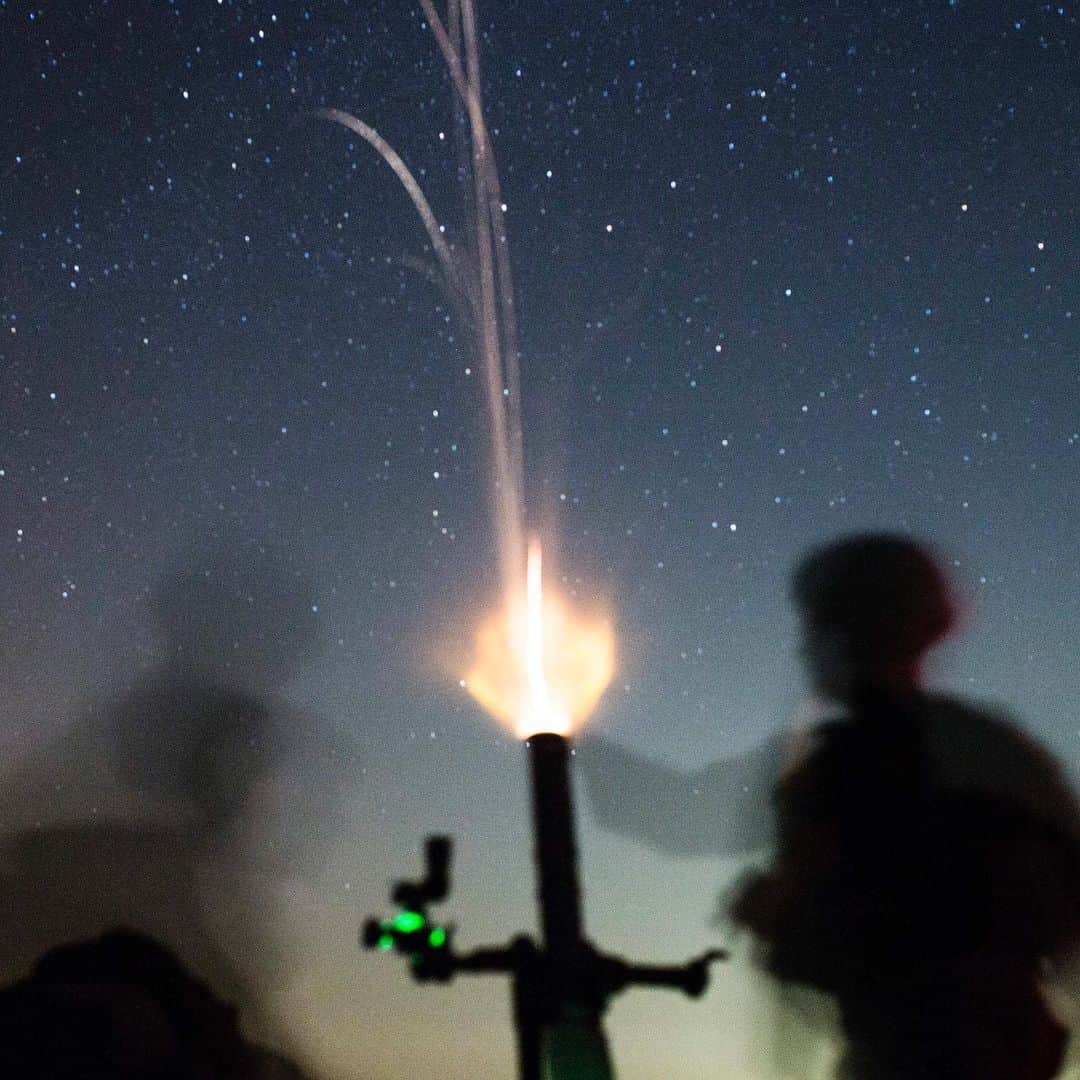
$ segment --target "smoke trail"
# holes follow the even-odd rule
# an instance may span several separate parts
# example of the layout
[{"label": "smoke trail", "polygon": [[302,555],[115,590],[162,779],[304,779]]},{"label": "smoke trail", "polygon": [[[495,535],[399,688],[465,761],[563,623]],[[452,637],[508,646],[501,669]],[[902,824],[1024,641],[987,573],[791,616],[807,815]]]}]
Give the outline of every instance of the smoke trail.
[{"label": "smoke trail", "polygon": [[524,468],[517,335],[512,278],[499,175],[484,115],[481,91],[479,53],[473,0],[450,0],[448,10],[449,32],[430,0],[419,0],[444,59],[455,91],[463,106],[469,123],[473,189],[472,245],[452,248],[417,180],[394,149],[373,128],[349,113],[335,109],[322,110],[319,114],[345,126],[366,140],[394,170],[420,215],[439,262],[439,281],[458,307],[468,312],[474,350],[482,373],[489,426],[492,473],[492,513],[504,596],[511,597],[520,589],[525,563]]}]

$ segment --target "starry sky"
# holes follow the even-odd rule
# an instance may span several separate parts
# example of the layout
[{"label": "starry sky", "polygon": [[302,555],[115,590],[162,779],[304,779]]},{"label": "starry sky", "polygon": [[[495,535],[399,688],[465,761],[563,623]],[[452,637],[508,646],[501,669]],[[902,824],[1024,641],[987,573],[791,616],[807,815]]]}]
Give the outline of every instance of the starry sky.
[{"label": "starry sky", "polygon": [[[130,719],[147,687],[192,675],[259,696],[273,747],[253,764],[245,741],[224,742],[225,770],[245,792],[247,826],[199,863],[206,922],[242,971],[256,970],[236,924],[257,922],[284,960],[257,979],[271,1036],[325,1078],[506,1077],[512,1048],[506,987],[494,979],[416,988],[398,963],[355,948],[361,918],[386,909],[389,880],[418,869],[422,835],[444,829],[458,837],[457,881],[446,911],[463,946],[496,943],[534,924],[523,752],[463,694],[443,660],[496,590],[483,390],[450,304],[411,264],[427,240],[404,190],[371,148],[315,111],[343,107],[377,128],[412,168],[452,237],[464,229],[449,81],[418,4],[385,0],[317,4],[200,0],[39,5],[0,1],[0,669],[5,832],[90,821],[160,820],[192,800],[179,780],[149,798],[115,762],[134,723],[151,773],[190,733]],[[486,105],[502,179],[519,308],[527,497],[567,593],[607,606],[618,630],[619,672],[588,730],[681,768],[746,750],[789,721],[804,694],[785,583],[792,563],[809,545],[856,528],[902,529],[935,543],[955,572],[965,611],[962,635],[939,650],[934,683],[1005,706],[1074,768],[1080,760],[1077,534],[1080,529],[1080,17],[1076,4],[931,0],[888,4],[621,0],[574,5],[480,3]],[[601,946],[647,961],[677,961],[721,940],[711,916],[734,862],[661,856],[598,828],[582,793],[580,824],[588,928]],[[772,1076],[775,1064],[747,964],[722,968],[702,1003],[639,990],[616,1001],[608,1020],[621,1077]]]}]

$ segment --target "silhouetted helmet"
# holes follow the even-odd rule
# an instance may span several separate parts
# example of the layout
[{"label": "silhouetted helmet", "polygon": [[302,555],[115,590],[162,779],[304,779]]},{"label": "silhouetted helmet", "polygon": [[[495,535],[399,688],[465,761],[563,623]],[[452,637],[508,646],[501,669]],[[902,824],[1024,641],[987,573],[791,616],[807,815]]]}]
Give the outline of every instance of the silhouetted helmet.
[{"label": "silhouetted helmet", "polygon": [[263,545],[227,548],[204,555],[178,575],[159,581],[152,595],[154,610],[166,638],[171,662],[206,680],[255,687],[262,693],[284,685],[320,653],[324,642],[315,602],[314,586],[284,551]]},{"label": "silhouetted helmet", "polygon": [[792,588],[793,599],[813,631],[843,634],[853,655],[918,656],[950,631],[955,621],[955,607],[946,578],[931,553],[905,536],[889,534],[858,534],[812,551],[795,569]]}]

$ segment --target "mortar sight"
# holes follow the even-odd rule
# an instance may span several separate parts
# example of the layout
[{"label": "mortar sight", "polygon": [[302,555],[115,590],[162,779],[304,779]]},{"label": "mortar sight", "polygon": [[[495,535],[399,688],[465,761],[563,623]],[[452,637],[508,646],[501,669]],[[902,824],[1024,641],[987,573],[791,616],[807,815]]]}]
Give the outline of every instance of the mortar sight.
[{"label": "mortar sight", "polygon": [[392,900],[404,908],[423,911],[427,904],[439,902],[447,897],[450,886],[450,876],[449,872],[453,840],[449,836],[434,835],[425,839],[425,876],[418,881],[402,880],[396,883],[392,892]]},{"label": "mortar sight", "polygon": [[440,978],[440,957],[449,953],[451,932],[449,928],[433,923],[427,912],[427,904],[444,900],[449,890],[449,867],[451,855],[451,839],[444,836],[428,837],[425,846],[425,876],[417,881],[401,880],[393,887],[392,898],[401,908],[392,918],[370,918],[364,924],[361,940],[364,947],[386,951],[394,950],[408,955],[415,969],[423,969],[429,977]]}]

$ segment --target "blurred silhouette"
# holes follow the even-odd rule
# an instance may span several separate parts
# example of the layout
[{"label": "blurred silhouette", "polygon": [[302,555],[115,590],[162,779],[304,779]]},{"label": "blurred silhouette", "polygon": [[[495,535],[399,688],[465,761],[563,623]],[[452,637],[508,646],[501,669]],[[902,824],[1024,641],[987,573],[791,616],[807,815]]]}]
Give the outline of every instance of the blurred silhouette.
[{"label": "blurred silhouette", "polygon": [[293,973],[276,919],[277,895],[283,883],[317,873],[325,848],[341,833],[342,790],[355,755],[350,748],[275,695],[317,650],[319,638],[309,587],[277,554],[260,549],[254,556],[234,552],[164,582],[153,596],[156,614],[167,635],[165,663],[140,680],[123,699],[89,715],[8,778],[1,796],[4,823],[23,823],[0,843],[0,885],[6,904],[0,924],[0,982],[24,976],[40,953],[60,942],[90,938],[121,925],[152,936],[176,953],[198,978],[239,1007],[244,1028],[273,1043],[281,1037],[262,1008],[266,996],[286,984]]},{"label": "blurred silhouette", "polygon": [[779,732],[742,755],[721,759],[694,770],[680,770],[643,757],[596,735],[583,735],[576,758],[582,765],[590,807],[597,822],[613,833],[633,838],[664,854],[689,857],[745,855],[765,848],[774,836],[774,817],[768,797],[780,769],[789,736]]},{"label": "blurred silhouette", "polygon": [[0,1073],[28,1080],[285,1080],[304,1080],[301,1071],[284,1058],[246,1041],[238,1030],[235,1009],[217,998],[208,987],[185,971],[174,954],[147,936],[119,929],[92,941],[62,945],[43,955],[27,978],[0,991]]},{"label": "blurred silhouette", "polygon": [[816,987],[835,996],[849,1045],[839,1072],[847,1079],[974,1076],[1004,1080],[1034,1080],[1058,1074],[1067,1034],[1044,1002],[1041,984],[1046,963],[1069,956],[1080,937],[1080,814],[1054,759],[1004,719],[920,689],[924,653],[949,631],[955,618],[947,583],[931,556],[902,536],[866,535],[844,540],[811,554],[796,571],[793,592],[803,625],[804,657],[816,689],[837,703],[842,713],[814,728],[776,785],[777,837],[772,866],[748,879],[731,903],[732,918],[755,933],[766,968],[779,978]]},{"label": "blurred silhouette", "polygon": [[[921,689],[923,655],[953,626],[954,610],[948,584],[932,556],[905,537],[872,534],[852,537],[814,552],[796,570],[793,593],[802,620],[804,661],[816,693],[832,704],[832,715],[780,746],[776,740],[752,753],[681,778],[634,759],[622,762],[607,748],[580,754],[601,819],[613,817],[613,794],[625,781],[641,783],[668,823],[645,825],[636,834],[669,850],[735,853],[759,846],[768,833],[736,819],[762,802],[762,778],[775,766],[769,829],[776,833],[772,865],[745,878],[728,901],[730,918],[753,933],[762,965],[785,985],[822,991],[835,999],[847,1044],[838,1072],[846,1080],[978,1077],[982,1080],[1049,1080],[1061,1067],[1067,1034],[1044,1000],[1043,980],[1074,958],[1080,938],[1080,811],[1057,762],[1006,718]],[[679,840],[671,808],[689,805],[688,779],[718,816],[719,837],[703,843]],[[694,827],[706,828],[695,808]]]}]

